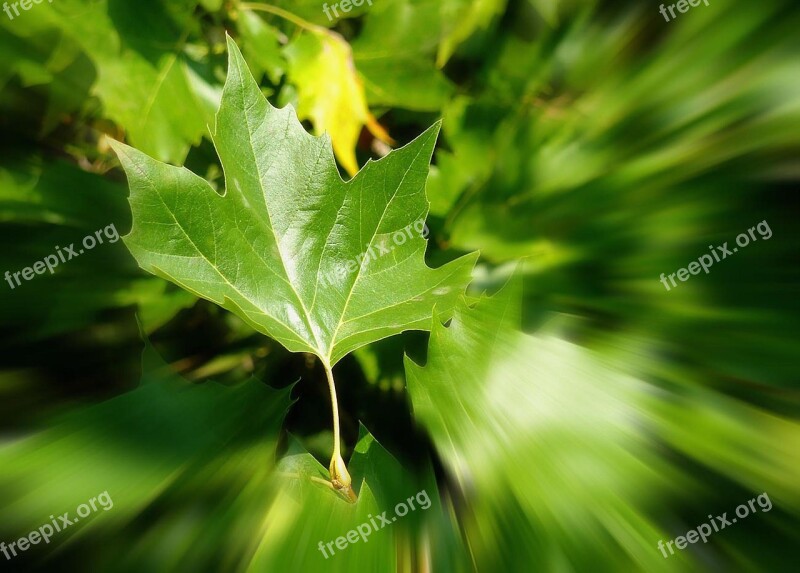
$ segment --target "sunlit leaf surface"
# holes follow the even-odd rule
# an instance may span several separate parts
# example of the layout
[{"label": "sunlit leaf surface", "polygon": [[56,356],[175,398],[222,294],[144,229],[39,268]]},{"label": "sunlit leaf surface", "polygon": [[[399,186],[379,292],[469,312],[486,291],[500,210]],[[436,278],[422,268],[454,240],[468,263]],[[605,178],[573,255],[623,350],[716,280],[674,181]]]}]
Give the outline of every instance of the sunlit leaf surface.
[{"label": "sunlit leaf surface", "polygon": [[[259,91],[236,45],[230,40],[229,73],[214,137],[226,175],[226,196],[219,196],[204,180],[186,170],[162,164],[127,146],[116,145],[130,181],[134,228],[125,241],[142,267],[233,311],[257,329],[276,339],[290,350],[312,352],[332,365],[353,349],[404,330],[425,328],[434,303],[444,311],[451,307],[467,285],[475,256],[465,257],[435,270],[424,264],[425,241],[413,225],[425,219],[427,208],[423,187],[438,128],[433,127],[408,145],[378,162],[368,164],[351,182],[343,183],[336,169],[328,137],[315,138],[306,133],[291,108],[274,109]],[[296,166],[307,165],[309,173],[301,173]]]}]

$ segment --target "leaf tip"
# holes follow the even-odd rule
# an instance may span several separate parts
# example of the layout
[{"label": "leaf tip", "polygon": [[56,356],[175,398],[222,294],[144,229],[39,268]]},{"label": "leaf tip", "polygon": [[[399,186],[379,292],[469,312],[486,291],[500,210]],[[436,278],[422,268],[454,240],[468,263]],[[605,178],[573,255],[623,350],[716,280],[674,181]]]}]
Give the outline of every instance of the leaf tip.
[{"label": "leaf tip", "polygon": [[108,138],[108,143],[117,156],[118,159],[123,168],[127,171],[129,166],[134,163],[134,156],[139,152],[134,148],[124,143],[112,138]]},{"label": "leaf tip", "polygon": [[234,39],[226,32],[226,42],[228,54],[228,65],[227,74],[228,78],[232,78],[232,71],[239,70],[240,76],[243,72],[240,70],[245,69],[249,72],[249,68],[245,62],[242,53]]}]

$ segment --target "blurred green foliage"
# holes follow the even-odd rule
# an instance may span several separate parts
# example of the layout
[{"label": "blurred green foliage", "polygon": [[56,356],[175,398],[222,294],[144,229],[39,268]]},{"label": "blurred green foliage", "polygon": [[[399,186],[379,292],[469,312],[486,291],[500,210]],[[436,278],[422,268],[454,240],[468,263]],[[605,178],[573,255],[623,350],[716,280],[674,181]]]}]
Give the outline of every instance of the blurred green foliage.
[{"label": "blurred green foliage", "polygon": [[[322,368],[307,356],[290,354],[234,316],[140,271],[121,242],[102,246],[13,290],[1,283],[3,361],[0,373],[0,541],[10,541],[107,489],[116,505],[7,564],[15,570],[182,571],[283,570],[512,571],[794,571],[800,513],[798,414],[798,261],[796,235],[800,100],[800,15],[789,0],[710,2],[666,23],[655,5],[593,0],[374,0],[330,22],[318,1],[242,3],[223,0],[57,0],[0,20],[0,211],[4,267],[13,273],[113,222],[122,235],[131,227],[124,176],[106,140],[111,136],[169,163],[184,165],[222,190],[222,171],[208,133],[226,75],[225,33],[234,38],[268,98],[275,105],[314,106],[345,83],[361,88],[370,113],[400,146],[441,118],[445,120],[426,189],[431,206],[428,264],[436,267],[474,249],[481,252],[471,294],[496,291],[513,275],[517,278],[493,298],[469,299],[449,324],[433,321],[434,335],[408,333],[364,347],[337,365],[343,432],[362,499],[351,507],[310,477],[325,478],[330,445],[330,409]],[[317,548],[377,511],[383,511],[425,487],[434,505],[325,561]],[[290,73],[292,49],[313,33],[345,40],[353,52],[345,77]],[[765,491],[774,506],[664,560],[656,543],[669,540]],[[668,292],[658,280],[764,220],[773,232]],[[387,149],[353,114],[361,133],[354,150],[359,166]],[[167,366],[148,347],[141,375],[142,334],[136,317]],[[335,133],[335,127],[313,118],[306,128]],[[355,103],[341,98],[345,118]]]}]

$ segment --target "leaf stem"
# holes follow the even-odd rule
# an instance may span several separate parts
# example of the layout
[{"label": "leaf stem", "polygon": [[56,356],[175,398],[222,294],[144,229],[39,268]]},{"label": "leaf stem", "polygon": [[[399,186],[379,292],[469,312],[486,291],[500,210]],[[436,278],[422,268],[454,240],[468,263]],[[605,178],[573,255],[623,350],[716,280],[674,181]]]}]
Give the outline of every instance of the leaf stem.
[{"label": "leaf stem", "polygon": [[332,368],[325,363],[323,363],[328,381],[331,399],[333,414],[334,446],[333,453],[334,457],[340,456],[340,430],[337,395],[336,396],[335,384],[332,372]]},{"label": "leaf stem", "polygon": [[327,29],[309,22],[289,12],[278,7],[266,4],[260,4],[244,2],[239,4],[240,9],[266,12],[284,19],[304,29],[315,32],[327,32]]},{"label": "leaf stem", "polygon": [[334,447],[330,465],[330,475],[333,486],[350,500],[355,501],[356,497],[351,487],[351,478],[341,455],[341,450],[340,427],[338,405],[334,379],[331,366],[323,359],[323,364],[326,374],[330,392],[333,416]]}]

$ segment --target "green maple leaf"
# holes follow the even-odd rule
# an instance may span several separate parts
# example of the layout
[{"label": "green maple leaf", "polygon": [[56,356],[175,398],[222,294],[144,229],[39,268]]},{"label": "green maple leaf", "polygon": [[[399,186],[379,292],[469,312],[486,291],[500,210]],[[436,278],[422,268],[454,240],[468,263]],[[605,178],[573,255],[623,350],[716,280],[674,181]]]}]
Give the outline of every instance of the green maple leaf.
[{"label": "green maple leaf", "polygon": [[[234,42],[228,38],[229,67],[213,138],[225,173],[226,191],[221,197],[205,180],[187,170],[165,164],[122,144],[114,144],[130,182],[133,228],[124,241],[142,267],[234,312],[259,331],[275,339],[291,351],[317,354],[326,368],[336,411],[331,369],[342,357],[359,347],[406,330],[429,330],[433,308],[446,315],[457,303],[468,284],[477,254],[468,255],[434,270],[425,265],[426,240],[419,233],[428,210],[424,187],[439,126],[435,125],[411,143],[376,162],[369,162],[351,181],[344,182],[337,171],[329,136],[315,137],[305,132],[291,107],[276,110],[265,100]],[[338,421],[334,415],[335,459],[338,453]]]}]

